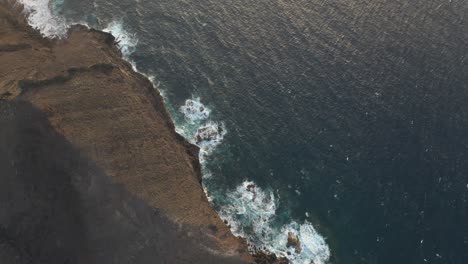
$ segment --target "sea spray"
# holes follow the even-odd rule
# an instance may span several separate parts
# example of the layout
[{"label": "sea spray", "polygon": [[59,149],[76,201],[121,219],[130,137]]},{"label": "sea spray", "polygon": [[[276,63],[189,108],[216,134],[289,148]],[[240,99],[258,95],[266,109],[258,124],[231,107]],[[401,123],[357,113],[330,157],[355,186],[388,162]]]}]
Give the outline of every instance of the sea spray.
[{"label": "sea spray", "polygon": [[[315,264],[322,264],[327,262],[330,256],[330,251],[323,237],[319,235],[312,225],[307,221],[301,224],[294,221],[275,228],[276,212],[279,200],[270,192],[264,191],[253,182],[245,182],[232,191],[218,195],[215,190],[204,185],[204,189],[210,201],[216,203],[215,196],[223,197],[224,203],[219,205],[219,212],[222,218],[230,223],[233,233],[247,238],[250,244],[281,256],[286,257],[293,263],[309,264],[312,259]],[[202,164],[205,180],[211,179],[211,174],[206,168],[206,159],[223,140],[227,132],[224,123],[209,120],[211,111],[200,102],[200,98],[188,99],[185,104],[178,109],[185,116],[183,121],[177,118],[176,112],[164,95],[164,90],[160,90],[174,119],[181,122],[175,122],[177,132],[200,147],[200,160]],[[40,31],[45,37],[58,38],[65,36],[69,26],[64,18],[55,15],[50,11],[47,0],[18,0],[25,7],[30,25]],[[121,51],[124,58],[130,62],[136,71],[136,64],[130,60],[130,55],[136,51],[138,41],[135,35],[126,30],[122,21],[112,21],[102,30],[114,35],[117,44]],[[293,248],[287,247],[287,240],[290,233],[297,236],[302,246],[301,252],[295,252]],[[158,89],[159,87],[152,76],[147,76]]]},{"label": "sea spray", "polygon": [[28,16],[28,22],[32,27],[36,29],[44,36],[50,38],[60,38],[65,36],[68,30],[68,26],[64,18],[60,16],[55,16],[52,12],[49,7],[49,0],[18,0],[18,2],[24,6],[24,9]]},{"label": "sea spray", "polygon": [[200,102],[200,98],[197,98],[193,99],[188,99],[186,100],[184,105],[180,107],[180,111],[188,122],[193,122],[201,120],[204,120],[208,118],[210,114],[210,110],[206,107]]},{"label": "sea spray", "polygon": [[[325,240],[315,229],[311,223],[305,221],[301,224],[294,221],[278,226],[276,213],[279,201],[271,191],[264,191],[252,181],[245,181],[234,190],[226,193],[220,191],[209,183],[212,178],[212,174],[206,167],[207,158],[222,141],[226,132],[224,124],[210,120],[211,110],[201,103],[200,98],[195,97],[186,100],[184,105],[180,106],[179,111],[184,116],[182,124],[177,125],[178,132],[200,148],[200,160],[202,164],[205,182],[204,189],[209,201],[217,207],[220,217],[230,225],[232,231],[235,235],[247,238],[251,248],[263,249],[280,257],[285,257],[293,264],[309,264],[312,260],[316,264],[326,264],[330,257],[330,250]],[[297,251],[287,245],[288,237],[291,234],[298,238],[301,244],[301,250]]]},{"label": "sea spray", "polygon": [[[118,47],[121,51],[123,56],[126,60],[130,61],[130,55],[135,52],[138,43],[138,39],[135,34],[129,32],[125,29],[123,21],[113,21],[108,24],[102,31],[112,34],[115,38],[115,41]],[[131,62],[135,71],[136,67],[133,62]]]},{"label": "sea spray", "polygon": [[[63,0],[57,1],[53,1],[51,4],[53,10],[50,9],[49,4],[49,0],[18,0],[19,3],[23,5],[28,18],[28,23],[45,37],[50,38],[60,38],[65,37],[69,27],[76,23],[68,23],[64,17],[58,15],[63,5]],[[125,59],[129,60],[129,56],[135,51],[138,43],[138,39],[135,34],[130,33],[125,29],[124,24],[121,20],[114,20],[107,25],[102,31],[110,33],[115,37],[116,43]],[[89,26],[84,22],[80,21],[79,24]]]},{"label": "sea spray", "polygon": [[[312,260],[316,264],[322,264],[327,263],[330,257],[330,250],[324,239],[315,229],[311,223],[305,221],[301,224],[295,221],[290,222],[282,225],[278,225],[276,212],[278,207],[278,201],[272,191],[266,191],[257,186],[253,181],[245,181],[235,189],[225,194],[224,202],[219,211],[220,216],[230,224],[232,232],[236,235],[246,237],[252,247],[263,249],[280,257],[284,257],[290,260],[291,263],[300,264],[309,264]],[[289,235],[297,237],[300,243],[300,251],[287,244]]]},{"label": "sea spray", "polygon": [[[200,153],[199,158],[201,163],[203,164],[207,158],[223,140],[227,132],[224,123],[215,121],[209,119],[211,111],[209,108],[202,104],[199,97],[194,97],[194,98],[186,100],[184,105],[179,108],[179,112],[183,114],[184,118],[184,124],[178,125],[176,130],[183,136],[193,144],[197,145],[200,149]],[[207,170],[206,173],[210,173]]]}]

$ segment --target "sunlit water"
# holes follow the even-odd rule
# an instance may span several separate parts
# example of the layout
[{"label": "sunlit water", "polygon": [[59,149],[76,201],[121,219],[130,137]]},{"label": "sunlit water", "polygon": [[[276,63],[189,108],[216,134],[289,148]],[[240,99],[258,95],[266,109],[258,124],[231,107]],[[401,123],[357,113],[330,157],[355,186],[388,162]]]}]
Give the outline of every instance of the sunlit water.
[{"label": "sunlit water", "polygon": [[[185,0],[57,1],[48,6],[44,0],[22,0],[32,14],[29,21],[48,36],[63,35],[68,24],[81,23],[112,33],[117,39],[125,57],[133,62],[137,69],[151,77],[155,85],[164,95],[179,132],[201,148],[205,188],[214,206],[236,234],[246,236],[252,245],[286,256],[295,263],[358,263],[468,263],[468,107],[467,26],[468,2],[461,0],[395,0],[339,1],[297,0],[293,1],[241,0],[191,1]],[[286,247],[288,232],[297,235],[302,243],[301,253]]]}]

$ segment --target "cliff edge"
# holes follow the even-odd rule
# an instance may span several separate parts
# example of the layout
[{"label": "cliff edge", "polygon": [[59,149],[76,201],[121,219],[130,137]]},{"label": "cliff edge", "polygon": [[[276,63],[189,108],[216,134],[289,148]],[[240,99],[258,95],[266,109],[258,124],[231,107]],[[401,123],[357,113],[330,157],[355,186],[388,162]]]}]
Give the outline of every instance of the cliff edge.
[{"label": "cliff edge", "polygon": [[197,148],[187,142],[175,132],[174,126],[159,94],[145,77],[133,71],[130,65],[123,60],[112,35],[80,26],[74,26],[69,31],[67,40],[47,40],[27,25],[21,11],[21,6],[0,0],[0,263],[218,263],[249,263],[254,261],[247,251],[246,242],[234,236],[210,206],[200,184],[200,171]]}]

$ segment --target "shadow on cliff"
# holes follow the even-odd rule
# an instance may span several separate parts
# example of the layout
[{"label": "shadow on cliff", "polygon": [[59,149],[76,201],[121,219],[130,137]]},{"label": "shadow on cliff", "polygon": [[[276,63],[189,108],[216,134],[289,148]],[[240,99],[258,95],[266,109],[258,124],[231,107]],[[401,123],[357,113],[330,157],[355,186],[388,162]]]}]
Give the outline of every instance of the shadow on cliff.
[{"label": "shadow on cliff", "polygon": [[238,259],[209,253],[203,246],[210,245],[209,239],[198,230],[187,227],[177,226],[145,202],[131,195],[122,186],[112,182],[112,177],[107,175],[89,159],[81,154],[62,136],[53,129],[44,113],[23,101],[8,101],[0,100],[0,263],[44,263],[48,264],[101,263],[240,263]]}]

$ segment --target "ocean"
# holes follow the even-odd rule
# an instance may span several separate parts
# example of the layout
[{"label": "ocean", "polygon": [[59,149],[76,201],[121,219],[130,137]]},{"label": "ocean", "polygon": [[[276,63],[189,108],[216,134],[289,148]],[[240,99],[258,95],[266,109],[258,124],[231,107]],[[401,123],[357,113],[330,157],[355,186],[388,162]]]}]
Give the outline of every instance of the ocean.
[{"label": "ocean", "polygon": [[[415,264],[419,263],[468,264],[468,1],[464,0],[122,0],[22,0],[30,14],[29,22],[47,36],[63,36],[68,25],[79,23],[109,32],[116,36],[123,54],[137,70],[147,75],[163,95],[179,133],[201,148],[200,159],[203,164],[203,184],[210,201],[235,234],[246,237],[252,247],[263,249],[288,258],[293,263],[342,263]],[[289,233],[301,240],[301,251],[286,246]]]}]

